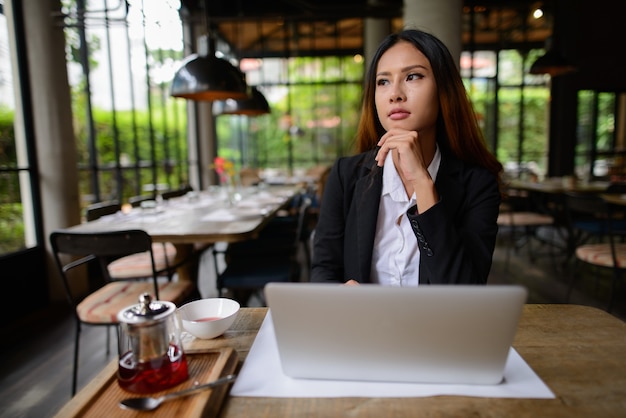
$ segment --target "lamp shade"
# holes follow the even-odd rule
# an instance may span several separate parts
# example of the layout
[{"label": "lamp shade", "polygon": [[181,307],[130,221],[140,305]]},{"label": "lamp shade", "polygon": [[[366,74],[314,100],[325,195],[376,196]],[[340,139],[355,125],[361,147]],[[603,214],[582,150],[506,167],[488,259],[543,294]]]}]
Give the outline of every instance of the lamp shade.
[{"label": "lamp shade", "polygon": [[542,56],[537,59],[531,66],[529,70],[530,74],[548,74],[551,76],[556,76],[572,72],[576,70],[575,66],[570,63],[556,50],[551,48]]},{"label": "lamp shade", "polygon": [[252,87],[250,95],[243,99],[227,99],[223,101],[217,101],[213,103],[213,114],[218,115],[239,115],[256,116],[270,113],[270,107],[265,97],[256,87]]},{"label": "lamp shade", "polygon": [[181,67],[176,73],[172,82],[171,95],[175,97],[179,97],[199,101],[209,101],[243,98],[248,97],[249,90],[243,73],[227,61],[212,55],[200,56],[196,54],[192,54],[184,60]]}]

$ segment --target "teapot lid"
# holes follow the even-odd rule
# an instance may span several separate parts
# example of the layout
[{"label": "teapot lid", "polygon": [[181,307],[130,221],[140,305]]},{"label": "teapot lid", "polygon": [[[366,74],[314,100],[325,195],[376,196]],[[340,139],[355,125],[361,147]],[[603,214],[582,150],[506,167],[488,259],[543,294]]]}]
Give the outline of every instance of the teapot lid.
[{"label": "teapot lid", "polygon": [[144,293],[139,296],[139,304],[128,307],[118,313],[118,320],[125,323],[139,325],[157,322],[167,317],[175,311],[176,307],[172,302],[153,300],[149,293]]}]

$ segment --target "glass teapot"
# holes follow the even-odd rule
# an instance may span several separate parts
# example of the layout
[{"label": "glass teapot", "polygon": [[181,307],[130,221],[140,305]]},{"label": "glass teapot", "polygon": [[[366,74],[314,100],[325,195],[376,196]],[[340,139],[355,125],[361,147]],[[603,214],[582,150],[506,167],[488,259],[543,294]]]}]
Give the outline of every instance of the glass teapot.
[{"label": "glass teapot", "polygon": [[125,390],[137,393],[153,393],[174,386],[188,378],[188,369],[180,335],[180,327],[175,314],[176,307],[172,302],[164,301],[153,301],[148,292],[139,296],[139,304],[128,307],[119,312],[117,316],[120,326],[118,345],[119,360],[118,375],[118,384]]}]

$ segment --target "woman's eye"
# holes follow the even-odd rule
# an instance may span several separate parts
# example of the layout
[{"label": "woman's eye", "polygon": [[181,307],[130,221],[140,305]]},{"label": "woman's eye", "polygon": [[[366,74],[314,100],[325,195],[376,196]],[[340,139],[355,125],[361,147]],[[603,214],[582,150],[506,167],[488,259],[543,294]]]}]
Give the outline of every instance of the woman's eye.
[{"label": "woman's eye", "polygon": [[381,86],[386,84],[389,82],[385,79],[379,79],[376,81],[376,85]]},{"label": "woman's eye", "polygon": [[423,78],[423,75],[416,73],[410,73],[412,74],[407,75],[407,80],[414,80]]}]

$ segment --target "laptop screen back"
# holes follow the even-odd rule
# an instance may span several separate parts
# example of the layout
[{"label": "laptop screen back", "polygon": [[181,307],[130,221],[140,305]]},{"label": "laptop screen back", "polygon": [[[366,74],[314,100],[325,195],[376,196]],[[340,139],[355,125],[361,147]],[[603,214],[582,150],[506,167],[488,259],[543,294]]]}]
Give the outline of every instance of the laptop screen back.
[{"label": "laptop screen back", "polygon": [[284,373],[290,377],[299,378],[432,383],[495,384],[501,382],[507,357],[527,295],[527,290],[520,286],[421,286],[414,288],[394,288],[375,285],[345,286],[334,284],[308,283],[269,283],[265,290],[275,330],[280,358]]}]

